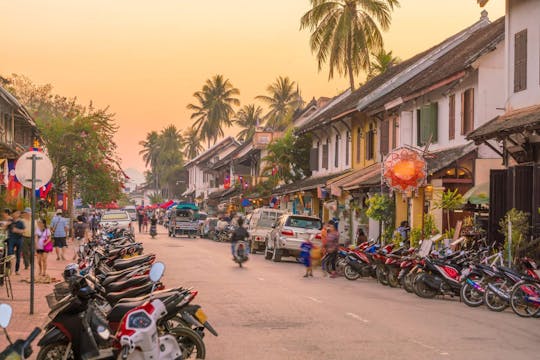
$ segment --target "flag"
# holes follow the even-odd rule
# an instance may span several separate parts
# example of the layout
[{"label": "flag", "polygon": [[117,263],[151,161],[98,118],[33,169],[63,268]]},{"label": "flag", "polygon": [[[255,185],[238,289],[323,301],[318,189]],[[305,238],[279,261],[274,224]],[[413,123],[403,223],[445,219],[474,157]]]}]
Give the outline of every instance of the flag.
[{"label": "flag", "polygon": [[22,185],[18,180],[16,177],[15,172],[15,168],[16,160],[8,160],[8,177],[7,194],[7,198],[12,200],[16,198],[19,194],[23,186]]},{"label": "flag", "polygon": [[317,188],[317,197],[320,199],[324,198],[323,197],[322,193],[322,189],[319,185]]},{"label": "flag", "polygon": [[36,197],[36,198],[45,199],[50,191],[52,187],[52,183],[50,182],[47,183],[47,184],[41,187],[35,191]]}]

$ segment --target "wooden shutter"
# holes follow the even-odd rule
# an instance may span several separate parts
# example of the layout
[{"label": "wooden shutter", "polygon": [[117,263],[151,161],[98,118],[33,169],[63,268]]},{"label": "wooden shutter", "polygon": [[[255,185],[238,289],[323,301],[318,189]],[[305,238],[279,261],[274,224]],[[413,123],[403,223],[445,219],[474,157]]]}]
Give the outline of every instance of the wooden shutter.
[{"label": "wooden shutter", "polygon": [[423,130],[421,118],[422,118],[422,113],[421,109],[417,109],[416,113],[417,117],[417,145],[422,145],[422,139],[423,135],[422,130]]},{"label": "wooden shutter", "polygon": [[465,135],[472,131],[474,127],[474,89],[470,88],[465,91],[461,94],[461,135]]},{"label": "wooden shutter", "polygon": [[399,121],[397,117],[394,117],[390,124],[392,136],[391,148],[389,149],[391,150],[395,149],[397,145],[397,135],[398,121]]},{"label": "wooden shutter", "polygon": [[382,155],[386,155],[389,151],[389,126],[390,122],[389,119],[384,119],[380,124],[380,152]]},{"label": "wooden shutter", "polygon": [[345,156],[345,164],[348,165],[349,165],[350,147],[350,132],[346,132],[346,136],[345,143],[346,141]]},{"label": "wooden shutter", "polygon": [[325,144],[323,144],[322,151],[322,168],[324,169],[328,169],[328,153],[329,147],[328,142]]},{"label": "wooden shutter", "polygon": [[361,129],[360,126],[357,130],[356,141],[356,161],[358,164],[361,160]]},{"label": "wooden shutter", "polygon": [[499,224],[500,219],[504,217],[509,207],[507,197],[500,195],[508,193],[508,186],[507,182],[508,178],[508,170],[504,169],[505,170],[490,170],[490,194],[489,199],[490,201],[488,223],[488,239],[491,243],[502,244],[504,241],[504,235],[499,232],[500,229]]},{"label": "wooden shutter", "polygon": [[430,137],[431,135],[431,139],[432,143],[436,143],[438,140],[438,103],[436,102],[431,104],[430,105],[430,110],[429,125],[430,131],[426,140],[427,141]]},{"label": "wooden shutter", "polygon": [[314,171],[318,171],[319,169],[319,149],[318,147],[316,148],[312,148],[310,151],[310,170]]},{"label": "wooden shutter", "polygon": [[514,92],[518,92],[527,89],[527,28],[515,34],[514,45]]},{"label": "wooden shutter", "polygon": [[335,160],[335,164],[334,164],[336,168],[339,166],[339,135],[336,135],[335,138],[335,155],[334,153]]},{"label": "wooden shutter", "polygon": [[449,135],[448,139],[451,140],[455,139],[455,94],[453,94],[449,96]]},{"label": "wooden shutter", "polygon": [[437,142],[437,103],[433,103],[422,106],[420,113],[420,138],[419,145],[425,145],[430,138],[432,142]]}]

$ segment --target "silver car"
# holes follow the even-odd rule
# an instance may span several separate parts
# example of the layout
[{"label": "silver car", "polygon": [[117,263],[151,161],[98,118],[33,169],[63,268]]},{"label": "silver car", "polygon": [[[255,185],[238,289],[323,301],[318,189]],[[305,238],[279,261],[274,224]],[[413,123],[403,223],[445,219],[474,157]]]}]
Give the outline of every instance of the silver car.
[{"label": "silver car", "polygon": [[322,227],[322,223],[320,219],[316,217],[308,216],[287,214],[280,217],[274,225],[272,230],[266,240],[265,259],[279,262],[283,256],[299,257],[301,251],[300,246],[306,239],[310,238],[314,239],[319,235]]},{"label": "silver car", "polygon": [[101,217],[99,224],[101,228],[107,228],[126,229],[130,231],[133,235],[134,231],[133,223],[130,216],[128,212],[124,210],[112,210],[104,213]]}]

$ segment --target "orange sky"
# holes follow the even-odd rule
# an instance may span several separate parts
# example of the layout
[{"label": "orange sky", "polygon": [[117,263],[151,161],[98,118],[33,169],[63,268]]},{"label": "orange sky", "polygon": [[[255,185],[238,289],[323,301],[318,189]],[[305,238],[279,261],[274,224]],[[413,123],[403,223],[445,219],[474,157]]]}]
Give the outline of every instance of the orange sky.
[{"label": "orange sky", "polygon": [[[248,103],[279,75],[286,75],[299,82],[304,99],[334,95],[348,86],[345,78],[328,81],[326,69],[318,74],[316,61],[309,48],[307,31],[299,32],[299,18],[309,7],[308,0],[198,0],[92,0],[19,0],[0,2],[0,74],[18,73],[27,75],[37,83],[52,83],[59,94],[78,97],[85,102],[92,99],[99,106],[110,105],[120,127],[117,140],[124,167],[144,168],[139,152],[138,142],[151,130],[159,130],[171,123],[182,129],[191,124],[186,106],[192,99],[193,92],[199,89],[207,78],[218,73],[225,74],[241,92],[242,104]],[[481,11],[474,0],[401,0],[402,7],[394,13],[392,29],[385,34],[386,47],[402,58],[410,57],[476,21]],[[491,1],[487,7],[491,20],[504,15],[504,1]]]}]

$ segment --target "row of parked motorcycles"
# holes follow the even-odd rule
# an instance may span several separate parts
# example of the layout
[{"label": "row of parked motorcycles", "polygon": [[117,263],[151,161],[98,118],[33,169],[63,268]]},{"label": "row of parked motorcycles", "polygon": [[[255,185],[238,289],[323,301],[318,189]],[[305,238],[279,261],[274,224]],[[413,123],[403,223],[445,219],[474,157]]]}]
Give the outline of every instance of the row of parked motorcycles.
[{"label": "row of parked motorcycles", "polygon": [[504,266],[503,252],[496,252],[491,248],[480,248],[475,250],[452,252],[447,249],[442,251],[430,251],[422,257],[419,249],[400,247],[391,244],[384,246],[371,242],[366,242],[353,249],[340,248],[337,270],[349,280],[355,280],[361,277],[372,277],[385,286],[400,287],[423,298],[433,298],[437,296],[459,297],[463,303],[471,307],[478,307],[484,304],[491,310],[500,312],[509,307],[520,317],[540,317],[540,279],[535,261],[526,257],[519,259],[513,267]]},{"label": "row of parked motorcycles", "polygon": [[[44,334],[38,342],[39,349],[37,360],[96,359],[153,360],[166,359],[203,359],[207,356],[203,339],[206,332],[218,336],[200,305],[193,304],[197,291],[184,287],[166,288],[161,280],[165,270],[165,264],[156,261],[155,254],[143,254],[143,246],[135,240],[130,232],[109,229],[78,249],[79,257],[78,263],[66,266],[63,275],[65,281],[55,285],[53,292],[46,297],[50,308],[48,324],[44,328]],[[26,340],[17,340],[1,354],[12,354],[14,359],[30,357],[31,352],[30,343],[41,330],[37,328]],[[2,310],[4,305],[0,305],[0,325],[5,328],[7,324],[2,321]]]}]

